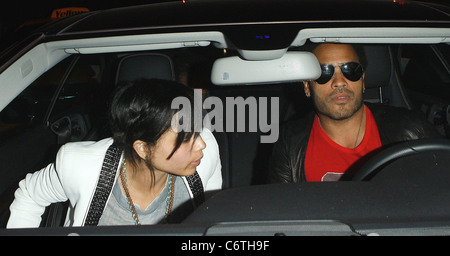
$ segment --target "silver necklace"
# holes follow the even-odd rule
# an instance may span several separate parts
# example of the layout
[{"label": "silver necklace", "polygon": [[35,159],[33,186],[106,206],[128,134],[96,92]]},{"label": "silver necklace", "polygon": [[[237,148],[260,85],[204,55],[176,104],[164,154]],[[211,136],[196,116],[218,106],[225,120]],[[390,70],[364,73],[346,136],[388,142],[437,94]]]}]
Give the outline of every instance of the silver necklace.
[{"label": "silver necklace", "polygon": [[[360,122],[357,134],[354,145],[354,148],[356,148],[357,144],[361,129],[362,125],[362,123],[365,111],[365,107],[363,110],[363,113],[362,113]],[[320,127],[323,129],[322,125],[321,124],[320,118],[318,115],[318,119]]]},{"label": "silver necklace", "polygon": [[358,140],[362,125],[362,123],[365,111],[365,109],[364,107],[360,122],[358,131],[355,142],[354,147],[355,149],[357,146],[357,144]]},{"label": "silver necklace", "polygon": [[[130,211],[135,222],[135,225],[141,225],[140,222],[138,215],[131,197],[129,192],[126,171],[126,164],[125,157],[122,162],[122,163],[119,175],[122,186],[128,201]],[[175,179],[174,175],[170,174],[169,173],[168,188],[169,186],[168,194],[166,200],[166,206],[165,217],[163,222],[166,222],[168,216],[171,212],[173,204],[174,192],[175,181],[173,180]]]}]

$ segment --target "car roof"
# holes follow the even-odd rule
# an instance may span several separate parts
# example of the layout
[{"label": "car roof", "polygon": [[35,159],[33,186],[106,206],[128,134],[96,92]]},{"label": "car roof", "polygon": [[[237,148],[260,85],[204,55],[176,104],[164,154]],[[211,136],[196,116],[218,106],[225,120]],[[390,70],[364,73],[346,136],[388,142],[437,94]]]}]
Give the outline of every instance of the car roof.
[{"label": "car roof", "polygon": [[269,23],[321,23],[326,22],[329,27],[331,22],[344,23],[350,26],[359,25],[363,23],[382,23],[387,26],[396,26],[400,24],[411,23],[415,25],[447,26],[450,21],[450,8],[446,6],[414,1],[392,0],[303,0],[292,1],[288,0],[236,0],[220,1],[216,0],[194,1],[178,1],[134,6],[96,11],[87,13],[66,19],[45,28],[46,35],[72,35],[82,33],[105,33],[113,31],[173,28],[195,28],[201,26],[210,26],[240,24]]},{"label": "car roof", "polygon": [[216,47],[236,50],[246,60],[278,59],[290,48],[304,45],[307,40],[317,43],[324,42],[363,43],[450,43],[450,8],[434,4],[399,0],[300,0],[296,1],[282,0],[231,0],[227,1],[207,0],[192,1],[177,1],[102,10],[79,14],[52,22],[31,33],[27,38],[12,45],[0,54],[0,73],[26,53],[40,45],[43,49],[33,52],[31,56],[40,55],[45,48],[47,54],[53,54],[50,58],[51,65],[41,64],[40,68],[45,71],[52,65],[70,54],[149,50],[196,46],[206,46],[212,44]]},{"label": "car roof", "polygon": [[[300,42],[294,43],[299,31],[304,29],[325,28],[361,28],[388,27],[441,28],[448,29],[450,22],[450,7],[421,2],[397,0],[344,0],[340,1],[326,0],[300,0],[296,1],[284,0],[231,0],[227,1],[209,0],[194,0],[157,3],[95,11],[65,18],[46,25],[37,30],[28,42],[39,38],[39,42],[93,38],[113,36],[174,33],[181,32],[216,31],[221,33],[228,43],[221,41],[215,46],[226,48],[233,48],[243,50],[262,50],[285,49],[291,46],[297,46],[304,44],[304,38],[299,38]],[[255,35],[270,35],[270,40],[260,40],[255,43]],[[385,37],[393,37],[395,34],[385,34]],[[441,38],[443,31],[436,32]]]},{"label": "car roof", "polygon": [[[296,1],[284,0],[230,0],[224,1],[210,0],[167,2],[94,11],[64,18],[50,23],[36,30],[23,40],[17,42],[0,53],[0,73],[4,70],[22,55],[38,45],[49,42],[63,42],[57,45],[45,45],[49,52],[56,50],[63,51],[67,54],[78,53],[98,53],[102,51],[123,50],[123,46],[135,45],[132,50],[142,50],[157,49],[161,45],[174,48],[181,47],[213,45],[219,48],[236,49],[245,60],[253,58],[252,51],[258,51],[258,58],[280,58],[289,47],[301,46],[309,39],[314,42],[329,42],[336,38],[335,42],[352,43],[353,38],[358,38],[358,43],[362,43],[361,36],[366,37],[366,42],[375,43],[437,43],[450,42],[449,30],[450,18],[450,7],[435,4],[411,1],[395,0],[300,0]],[[197,32],[209,32],[200,36]],[[158,34],[159,38],[147,37]],[[79,51],[79,47],[85,47],[84,51]],[[257,36],[264,40],[255,40]],[[260,51],[272,51],[267,54]],[[135,38],[124,38],[129,35]],[[271,40],[265,40],[267,35]]]}]

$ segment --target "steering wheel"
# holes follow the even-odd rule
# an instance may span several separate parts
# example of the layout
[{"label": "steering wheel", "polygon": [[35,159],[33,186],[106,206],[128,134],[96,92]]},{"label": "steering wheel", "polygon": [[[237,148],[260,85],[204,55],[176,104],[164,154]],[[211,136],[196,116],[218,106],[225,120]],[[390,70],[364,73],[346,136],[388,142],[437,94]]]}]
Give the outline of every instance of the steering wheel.
[{"label": "steering wheel", "polygon": [[417,140],[413,140],[400,143],[386,149],[382,151],[373,157],[363,165],[360,169],[354,176],[352,180],[356,181],[360,181],[367,180],[374,175],[379,168],[391,161],[404,157],[416,154],[434,151],[437,150],[445,150],[450,152],[450,140],[446,139],[421,139]]}]

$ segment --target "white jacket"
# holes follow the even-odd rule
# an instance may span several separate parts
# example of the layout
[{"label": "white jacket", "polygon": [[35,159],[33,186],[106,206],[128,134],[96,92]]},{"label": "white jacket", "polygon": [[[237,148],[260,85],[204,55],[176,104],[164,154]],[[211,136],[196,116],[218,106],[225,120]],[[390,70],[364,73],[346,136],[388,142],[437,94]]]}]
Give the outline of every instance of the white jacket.
[{"label": "white jacket", "polygon": [[[78,142],[65,144],[58,152],[55,163],[50,164],[46,167],[34,173],[28,174],[25,179],[20,182],[15,194],[15,198],[10,207],[11,214],[7,224],[7,228],[16,228],[39,227],[41,220],[41,216],[44,212],[46,207],[52,203],[70,201],[69,211],[64,226],[83,226],[98,180],[106,151],[113,142],[112,137],[96,142]],[[213,135],[208,129],[204,128],[200,135],[204,141],[206,145],[201,163],[196,169],[201,178],[205,192],[221,189],[222,183],[221,165],[217,143]],[[183,177],[191,197],[192,193],[185,177]]]}]

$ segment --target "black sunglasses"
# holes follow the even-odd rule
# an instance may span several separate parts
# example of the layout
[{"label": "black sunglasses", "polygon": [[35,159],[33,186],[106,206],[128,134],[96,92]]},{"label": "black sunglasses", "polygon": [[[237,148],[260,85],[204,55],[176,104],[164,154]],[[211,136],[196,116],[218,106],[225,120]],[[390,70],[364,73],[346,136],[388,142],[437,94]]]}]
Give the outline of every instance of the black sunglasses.
[{"label": "black sunglasses", "polygon": [[319,84],[324,84],[331,80],[334,76],[335,72],[335,68],[337,65],[340,69],[343,75],[349,80],[353,82],[358,81],[362,76],[364,72],[362,67],[360,63],[354,62],[346,62],[348,63],[336,64],[321,64],[321,71],[322,69],[321,76],[316,80],[314,81],[318,83]]}]

